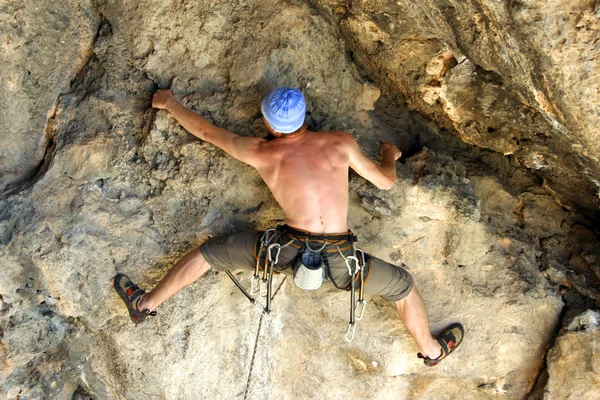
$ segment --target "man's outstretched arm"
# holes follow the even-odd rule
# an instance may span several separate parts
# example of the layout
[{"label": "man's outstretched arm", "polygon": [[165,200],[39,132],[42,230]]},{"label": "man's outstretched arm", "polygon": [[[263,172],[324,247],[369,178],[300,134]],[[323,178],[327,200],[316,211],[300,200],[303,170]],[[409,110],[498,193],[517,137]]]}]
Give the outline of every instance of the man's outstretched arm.
[{"label": "man's outstretched arm", "polygon": [[350,167],[363,177],[380,189],[388,190],[393,186],[396,176],[396,170],[395,161],[400,158],[402,154],[398,148],[393,144],[388,142],[381,144],[380,151],[382,158],[380,166],[363,154],[359,147],[357,142],[351,137],[349,137],[350,145],[349,155]]},{"label": "man's outstretched arm", "polygon": [[198,114],[186,108],[173,98],[170,90],[159,90],[154,94],[152,105],[154,108],[163,109],[169,111],[186,130],[195,136],[219,147],[235,158],[251,165],[256,151],[260,142],[265,140],[255,137],[243,137],[236,134],[225,129],[217,127]]}]

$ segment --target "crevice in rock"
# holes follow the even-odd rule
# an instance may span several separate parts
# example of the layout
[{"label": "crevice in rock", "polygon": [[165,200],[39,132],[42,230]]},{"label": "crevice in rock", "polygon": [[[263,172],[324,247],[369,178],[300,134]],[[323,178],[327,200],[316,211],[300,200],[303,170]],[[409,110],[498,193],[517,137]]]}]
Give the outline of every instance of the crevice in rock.
[{"label": "crevice in rock", "polygon": [[599,310],[598,304],[595,304],[591,298],[573,291],[564,293],[563,298],[565,306],[561,312],[559,322],[553,331],[552,339],[549,341],[544,355],[543,362],[535,382],[526,398],[528,400],[542,400],[545,394],[544,390],[549,379],[547,360],[548,353],[555,345],[558,339],[563,333],[563,328],[567,327],[574,317],[587,310]]},{"label": "crevice in rock", "polygon": [[71,398],[71,400],[94,400],[94,398],[84,389],[82,385],[79,385],[73,394]]},{"label": "crevice in rock", "polygon": [[6,190],[0,195],[0,201],[28,190],[40,181],[48,170],[56,152],[57,148],[56,128],[60,111],[64,103],[63,101],[64,97],[74,93],[80,82],[88,69],[90,61],[94,58],[94,49],[104,27],[109,22],[98,12],[101,18],[92,41],[87,52],[87,58],[80,69],[71,80],[69,91],[59,94],[44,127],[44,135],[47,140],[46,150],[43,158],[39,165],[32,172],[27,179],[8,186]]},{"label": "crevice in rock", "polygon": [[555,344],[561,330],[562,326],[566,313],[566,306],[562,311],[557,325],[553,331],[551,340],[547,344],[543,359],[538,374],[530,391],[524,399],[531,400],[543,400],[543,392],[548,380],[547,362],[547,358],[548,352]]}]

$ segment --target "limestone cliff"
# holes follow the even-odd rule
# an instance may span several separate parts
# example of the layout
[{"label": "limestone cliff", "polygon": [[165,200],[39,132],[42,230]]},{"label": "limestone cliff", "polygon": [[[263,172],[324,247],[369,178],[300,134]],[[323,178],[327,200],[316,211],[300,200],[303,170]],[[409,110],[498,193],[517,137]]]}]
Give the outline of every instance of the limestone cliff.
[{"label": "limestone cliff", "polygon": [[[585,398],[597,380],[598,367],[594,360],[600,290],[600,242],[594,228],[600,211],[598,148],[598,7],[594,1],[261,1],[9,1],[0,5],[1,68],[0,219],[0,396],[11,399],[306,399],[394,399]],[[111,285],[116,272],[126,273],[143,287],[152,288],[180,256],[213,235],[270,227],[282,221],[281,211],[255,171],[185,132],[168,113],[151,109],[150,100],[157,88],[170,88],[181,101],[216,124],[243,135],[265,136],[259,105],[264,94],[281,84],[299,87],[307,97],[310,129],[344,129],[354,136],[367,154],[376,159],[380,141],[394,141],[406,155],[397,163],[398,179],[391,191],[379,191],[358,176],[350,174],[350,223],[364,249],[388,261],[407,264],[425,300],[435,333],[454,320],[464,323],[467,340],[453,356],[436,368],[426,369],[416,357],[417,348],[390,304],[373,295],[351,345],[342,340],[347,324],[347,293],[327,289],[306,293],[285,280],[275,301],[273,323],[258,330],[258,314],[223,273],[210,272],[162,306],[157,317],[134,327]],[[246,285],[250,274],[236,271]],[[577,370],[573,380],[564,371]]]}]

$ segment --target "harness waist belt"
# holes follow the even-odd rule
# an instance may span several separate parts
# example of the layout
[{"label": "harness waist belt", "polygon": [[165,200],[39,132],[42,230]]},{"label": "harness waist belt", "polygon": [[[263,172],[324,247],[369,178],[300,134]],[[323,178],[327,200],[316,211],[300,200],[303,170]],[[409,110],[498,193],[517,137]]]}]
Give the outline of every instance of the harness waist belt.
[{"label": "harness waist belt", "polygon": [[347,241],[351,243],[355,243],[357,241],[357,237],[350,230],[344,233],[325,234],[319,233],[314,233],[296,228],[291,227],[288,225],[280,225],[277,229],[285,236],[291,238],[302,240],[307,239],[310,241],[325,241],[332,242]]}]

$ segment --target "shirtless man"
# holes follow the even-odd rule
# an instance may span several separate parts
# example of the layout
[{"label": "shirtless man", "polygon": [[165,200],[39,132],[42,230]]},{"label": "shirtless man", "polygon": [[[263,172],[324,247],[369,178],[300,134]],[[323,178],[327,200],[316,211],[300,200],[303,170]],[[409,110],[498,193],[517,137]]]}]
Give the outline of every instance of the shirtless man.
[{"label": "shirtless man", "polygon": [[[289,273],[306,243],[313,249],[325,244],[323,252],[329,279],[336,287],[349,290],[351,280],[342,255],[352,255],[352,234],[347,227],[348,199],[348,173],[349,167],[379,188],[389,190],[394,183],[396,175],[395,162],[402,154],[393,143],[383,143],[381,147],[382,163],[378,165],[362,153],[356,141],[344,131],[314,132],[307,130],[304,121],[306,109],[305,100],[300,90],[283,87],[270,92],[264,99],[261,107],[266,127],[276,139],[271,140],[255,137],[243,137],[213,125],[209,121],[178,103],[167,90],[158,90],[153,97],[153,107],[169,111],[185,129],[200,139],[214,144],[235,158],[254,167],[258,172],[283,210],[285,226],[279,228],[277,240],[282,244],[293,240],[293,244],[281,250],[276,270]],[[254,269],[261,233],[241,232],[225,238],[212,238],[183,257],[168,273],[152,291],[146,293],[131,282],[127,276],[120,274],[115,278],[115,287],[126,305],[134,322],[140,323],[149,315],[155,315],[154,310],[178,291],[194,282],[211,267],[222,270],[239,268]],[[432,336],[425,306],[411,276],[405,269],[385,262],[367,254],[365,292],[378,295],[395,303],[401,320],[416,342],[426,365],[435,366],[462,342],[463,330],[461,324],[453,324],[436,337]]]}]

